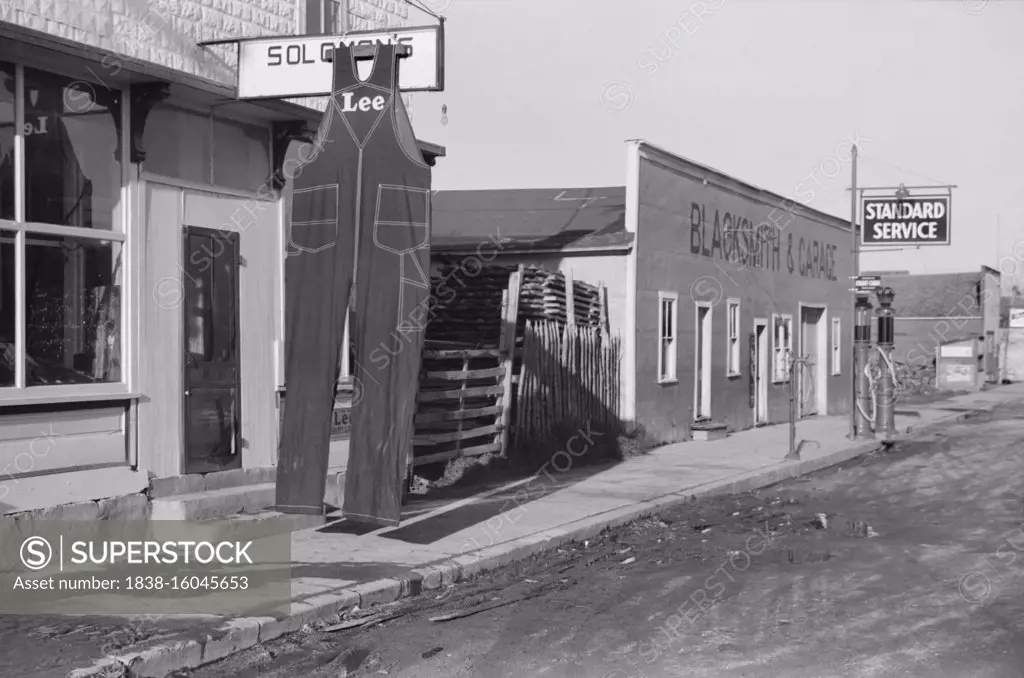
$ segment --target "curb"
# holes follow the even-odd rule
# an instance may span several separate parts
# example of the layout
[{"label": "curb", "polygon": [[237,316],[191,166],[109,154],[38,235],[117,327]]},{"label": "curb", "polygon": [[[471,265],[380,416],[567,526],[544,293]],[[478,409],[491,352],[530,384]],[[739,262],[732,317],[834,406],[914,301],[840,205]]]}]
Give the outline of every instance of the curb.
[{"label": "curb", "polygon": [[[385,604],[449,585],[571,542],[589,539],[606,529],[616,527],[689,502],[696,498],[747,492],[818,471],[869,453],[883,447],[883,442],[870,440],[814,459],[789,462],[781,461],[764,469],[741,473],[737,479],[726,479],[687,488],[591,516],[554,528],[451,558],[446,562],[413,569],[407,577],[378,579],[332,593],[320,594],[291,604],[291,613],[283,619],[267,618],[242,618],[233,620],[204,640],[187,640],[117,657],[100,660],[91,666],[70,671],[66,678],[162,678],[175,671],[194,668],[217,661],[301,629],[305,625],[340,614],[357,606],[364,609],[374,604]],[[1013,398],[940,417],[921,426],[907,426],[899,440],[905,441],[940,426],[959,421],[1024,399]]]}]

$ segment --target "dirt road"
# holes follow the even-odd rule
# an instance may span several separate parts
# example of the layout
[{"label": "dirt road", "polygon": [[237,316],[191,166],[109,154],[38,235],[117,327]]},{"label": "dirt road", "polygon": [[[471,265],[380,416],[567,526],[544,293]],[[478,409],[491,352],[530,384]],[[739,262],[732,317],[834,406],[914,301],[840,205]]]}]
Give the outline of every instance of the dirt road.
[{"label": "dirt road", "polygon": [[[421,678],[531,676],[595,678],[737,676],[889,676],[1021,678],[1024,672],[1024,513],[1024,415],[1005,409],[970,419],[912,443],[756,493],[696,503],[456,586],[439,600],[432,596],[403,601],[376,611],[396,618],[362,629],[327,630],[322,625],[179,677],[202,678],[393,676]],[[446,621],[430,621],[447,613],[479,609],[478,613]]]}]

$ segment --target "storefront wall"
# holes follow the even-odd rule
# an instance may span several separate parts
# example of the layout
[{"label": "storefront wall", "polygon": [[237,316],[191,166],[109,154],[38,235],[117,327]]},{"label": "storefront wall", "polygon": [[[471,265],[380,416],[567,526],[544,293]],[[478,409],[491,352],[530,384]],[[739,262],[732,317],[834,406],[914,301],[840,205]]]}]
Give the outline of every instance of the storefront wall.
[{"label": "storefront wall", "polygon": [[[105,517],[102,498],[135,495],[148,486],[150,473],[160,477],[184,472],[184,399],[185,287],[194,271],[184,254],[183,229],[188,226],[235,234],[244,263],[238,271],[240,452],[244,469],[276,463],[276,387],[283,387],[283,265],[286,237],[279,202],[256,192],[270,177],[270,120],[289,116],[223,102],[237,78],[233,47],[203,48],[197,42],[221,38],[305,33],[307,0],[241,0],[228,5],[212,0],[163,3],[101,1],[84,12],[75,0],[0,6],[0,34],[6,62],[0,62],[0,349],[0,515],[83,501],[79,517]],[[143,164],[131,163],[127,80],[172,82],[172,96],[149,113],[143,144],[149,154]],[[408,6],[383,0],[360,0],[352,5],[347,27],[357,30],[408,24]],[[314,120],[323,102],[303,99],[311,114],[295,116]],[[120,94],[126,102],[117,121],[110,97]]]},{"label": "storefront wall", "polygon": [[82,487],[103,487],[131,493],[145,485],[130,469],[134,460],[132,395],[125,367],[125,283],[131,237],[128,218],[128,164],[121,131],[125,119],[104,87],[85,88],[73,78],[30,61],[0,63],[0,313],[0,514],[51,505],[81,494]]},{"label": "storefront wall", "polygon": [[[141,146],[148,152],[144,163],[131,163],[130,102],[120,110],[102,105],[129,94],[21,63],[0,63],[0,342],[0,515],[134,493],[148,487],[150,474],[161,477],[187,472],[184,432],[197,416],[186,417],[185,370],[189,290],[195,288],[196,276],[217,263],[221,237],[238,238],[237,322],[239,387],[237,397],[238,445],[228,451],[243,468],[272,466],[276,461],[276,348],[283,331],[278,306],[283,287],[284,233],[280,201],[269,188],[271,173],[270,120],[203,110],[198,91],[183,99],[172,97],[153,111]],[[213,246],[187,261],[183,250],[185,227],[208,229]],[[219,425],[211,420],[205,434]]]},{"label": "storefront wall", "polygon": [[[807,410],[831,414],[847,413],[850,404],[849,325],[852,306],[849,275],[853,275],[848,233],[840,220],[788,203],[783,199],[668,154],[642,152],[639,171],[636,283],[636,418],[652,438],[662,441],[687,440],[698,411],[697,364],[708,361],[709,406],[703,414],[738,431],[755,425],[750,343],[756,319],[766,320],[766,377],[764,419],[772,424],[789,420],[789,384],[771,373],[784,363],[774,360],[775,348],[785,341],[775,342],[773,322],[785,323],[783,313],[792,317],[792,349],[798,356],[817,353],[816,366],[802,397]],[[658,358],[663,346],[662,300],[675,299],[674,340],[668,351],[674,353],[675,379],[659,379],[659,370],[667,360]],[[710,344],[701,357],[697,351],[699,306],[710,316]],[[726,235],[727,225],[754,231],[754,239],[743,243]],[[730,349],[729,306],[738,303],[738,325],[732,332],[739,349]],[[775,228],[761,228],[763,245],[757,248],[757,225],[774,221]],[[806,305],[805,319],[819,324],[801,332],[801,312]],[[834,360],[833,334],[837,334],[839,360]],[[739,360],[730,368],[730,350]]]}]

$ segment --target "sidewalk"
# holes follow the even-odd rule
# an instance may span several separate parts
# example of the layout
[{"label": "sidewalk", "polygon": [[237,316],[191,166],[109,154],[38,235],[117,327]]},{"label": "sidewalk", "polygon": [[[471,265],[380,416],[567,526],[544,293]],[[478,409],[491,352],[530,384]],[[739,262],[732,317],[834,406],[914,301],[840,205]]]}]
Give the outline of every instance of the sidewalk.
[{"label": "sidewalk", "polygon": [[[788,425],[779,425],[744,431],[715,442],[688,442],[665,446],[615,465],[572,467],[572,457],[563,454],[538,475],[452,501],[453,497],[410,501],[401,526],[360,534],[346,532],[342,523],[294,533],[292,541],[292,602],[290,615],[282,619],[158,619],[150,638],[132,647],[133,653],[119,658],[140,676],[162,676],[171,671],[208,663],[301,628],[305,624],[341,613],[358,604],[361,608],[430,590],[572,540],[584,539],[604,529],[703,495],[748,491],[833,465],[879,448],[878,442],[847,441],[848,417],[830,416],[805,420],[797,424],[797,440],[805,440],[800,461],[782,461],[788,449]],[[988,411],[1001,404],[1024,401],[1024,384],[1015,384],[924,405],[897,404],[897,412],[914,411],[920,416],[897,415],[897,430],[909,436],[965,416],[970,411]],[[95,641],[90,655],[66,659],[61,676],[109,676],[112,659],[98,659],[100,643]],[[4,631],[5,637],[17,633],[19,646],[26,631]],[[22,669],[20,675],[50,675]],[[26,624],[40,624],[25,616]]]}]

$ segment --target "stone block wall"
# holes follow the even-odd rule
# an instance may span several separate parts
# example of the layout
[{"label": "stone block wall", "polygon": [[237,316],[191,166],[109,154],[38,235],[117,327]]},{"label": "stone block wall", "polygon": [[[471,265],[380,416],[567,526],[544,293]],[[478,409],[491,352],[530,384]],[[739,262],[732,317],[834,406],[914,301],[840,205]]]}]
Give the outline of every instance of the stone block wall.
[{"label": "stone block wall", "polygon": [[[233,45],[200,48],[196,42],[236,37],[299,34],[306,0],[19,0],[14,3],[0,2],[0,20],[84,44],[112,51],[126,58],[160,65],[207,79],[226,86],[234,86],[236,82],[236,51]],[[408,25],[409,6],[400,0],[350,0],[349,23],[353,31]],[[305,105],[316,104],[316,100],[302,100]]]}]

